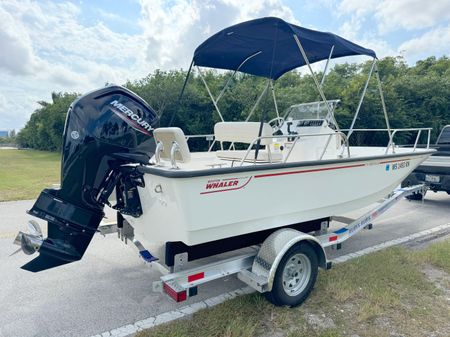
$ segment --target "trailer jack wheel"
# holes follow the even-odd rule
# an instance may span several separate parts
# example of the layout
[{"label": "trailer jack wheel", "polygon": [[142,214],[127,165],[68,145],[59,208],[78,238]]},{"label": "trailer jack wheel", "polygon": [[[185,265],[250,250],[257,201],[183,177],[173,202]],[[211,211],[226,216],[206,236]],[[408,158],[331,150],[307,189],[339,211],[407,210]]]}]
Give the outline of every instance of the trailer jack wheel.
[{"label": "trailer jack wheel", "polygon": [[265,293],[266,298],[275,305],[293,307],[297,306],[304,302],[309,295],[313,288],[318,274],[318,258],[316,253],[312,247],[306,243],[298,243],[289,249],[282,258],[277,268],[271,292]]},{"label": "trailer jack wheel", "polygon": [[416,200],[420,201],[424,199],[426,191],[425,193],[417,192],[416,192],[408,196],[406,196],[406,199],[411,200]]},{"label": "trailer jack wheel", "polygon": [[[423,200],[427,191],[426,189],[422,189],[424,190],[414,192],[414,193],[407,195],[405,198],[409,200],[419,200],[419,201]],[[411,186],[411,182],[407,181],[403,181],[401,185],[402,188]]]}]

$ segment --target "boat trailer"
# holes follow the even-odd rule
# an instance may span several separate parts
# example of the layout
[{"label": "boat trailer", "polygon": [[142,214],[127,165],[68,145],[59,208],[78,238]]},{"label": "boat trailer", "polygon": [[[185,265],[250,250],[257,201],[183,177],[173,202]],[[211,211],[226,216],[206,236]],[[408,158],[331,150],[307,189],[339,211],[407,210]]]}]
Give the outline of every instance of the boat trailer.
[{"label": "boat trailer", "polygon": [[[372,209],[356,219],[352,219],[340,216],[331,217],[331,220],[344,224],[340,229],[329,231],[329,221],[321,221],[320,229],[310,233],[305,233],[292,228],[282,228],[274,231],[259,245],[255,245],[238,250],[235,256],[222,258],[218,257],[215,262],[203,264],[202,260],[190,261],[187,252],[179,253],[174,256],[174,264],[170,268],[159,262],[138,240],[132,240],[139,253],[140,257],[146,262],[158,268],[163,275],[160,280],[153,283],[153,291],[165,293],[177,302],[182,302],[193,296],[197,295],[199,285],[224,277],[236,274],[239,279],[257,291],[264,294],[269,301],[276,305],[281,305],[293,307],[299,305],[308,297],[314,286],[318,272],[319,267],[326,270],[332,268],[332,262],[327,260],[325,248],[330,247],[337,249],[341,248],[342,243],[364,229],[372,229],[374,220],[384,213],[401,199],[415,193],[425,193],[427,188],[424,184],[396,189]],[[103,235],[115,233],[126,243],[133,237],[132,233],[127,233],[127,228],[118,228],[117,224],[101,224],[97,231]],[[29,227],[33,229],[31,234],[25,236],[20,232],[14,243],[24,247],[23,238],[41,238],[42,234],[38,225],[31,221]]]},{"label": "boat trailer", "polygon": [[[337,230],[329,231],[329,221],[324,221],[321,225],[321,229],[312,233],[305,233],[289,228],[283,228],[275,231],[260,245],[248,247],[247,252],[210,263],[188,262],[188,253],[175,254],[174,266],[168,268],[151,258],[151,264],[157,264],[163,275],[160,280],[153,283],[153,291],[165,293],[177,302],[181,302],[197,294],[199,285],[224,277],[235,274],[242,281],[260,293],[264,293],[271,302],[277,305],[297,306],[307,298],[314,285],[319,267],[326,270],[331,268],[332,262],[327,260],[325,248],[330,247],[337,249],[341,248],[342,243],[364,229],[372,229],[374,220],[384,213],[401,199],[414,193],[423,192],[427,187],[421,184],[409,187],[396,189],[376,206],[368,212],[356,219],[351,219],[337,216],[330,219],[345,225]],[[146,262],[150,262],[147,257],[152,255],[137,241],[137,247],[141,256]],[[101,232],[112,233],[110,224],[99,228]]]}]

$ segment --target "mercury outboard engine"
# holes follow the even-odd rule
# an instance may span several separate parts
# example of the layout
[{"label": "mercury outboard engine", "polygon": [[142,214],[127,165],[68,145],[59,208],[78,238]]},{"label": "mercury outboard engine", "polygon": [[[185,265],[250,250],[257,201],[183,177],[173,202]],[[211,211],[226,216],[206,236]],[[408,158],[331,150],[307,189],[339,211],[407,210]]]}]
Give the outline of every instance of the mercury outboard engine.
[{"label": "mercury outboard engine", "polygon": [[16,240],[20,242],[25,253],[39,252],[39,256],[23,266],[23,269],[35,272],[51,268],[81,259],[104,216],[103,208],[115,187],[118,199],[115,208],[122,213],[138,216],[142,213],[137,187],[144,185],[143,177],[135,168],[140,164],[148,164],[156,146],[153,136],[153,129],[157,121],[157,116],[150,106],[141,98],[132,92],[120,86],[109,86],[83,95],[72,103],[68,111],[63,138],[61,173],[61,187],[57,189],[44,189],[28,214],[48,221],[48,237],[44,239],[36,223],[32,222],[30,234],[20,233]]}]

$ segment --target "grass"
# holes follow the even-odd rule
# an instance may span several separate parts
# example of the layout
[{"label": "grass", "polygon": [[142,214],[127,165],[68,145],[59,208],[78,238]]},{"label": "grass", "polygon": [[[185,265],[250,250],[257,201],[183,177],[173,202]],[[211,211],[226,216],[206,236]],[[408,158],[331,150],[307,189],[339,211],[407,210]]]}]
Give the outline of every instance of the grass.
[{"label": "grass", "polygon": [[[275,307],[269,303],[259,294],[252,294],[231,300],[210,309],[200,311],[187,318],[139,332],[135,337],[149,337],[164,336],[179,337],[202,336],[241,336],[336,337],[356,335],[363,337],[406,336],[450,336],[450,306],[442,291],[426,277],[422,270],[425,264],[449,273],[450,261],[450,240],[430,245],[426,250],[412,252],[402,247],[395,247],[350,261],[336,266],[330,271],[320,272],[315,289],[308,300],[300,307],[291,309]],[[331,318],[332,324],[327,326],[319,326],[309,319],[312,316],[323,320]]]},{"label": "grass", "polygon": [[442,241],[429,246],[424,250],[417,252],[415,256],[419,262],[425,263],[429,263],[442,269],[447,273],[450,274],[450,241]]},{"label": "grass", "polygon": [[60,153],[49,152],[30,150],[4,150],[0,149],[0,201],[4,201],[30,199],[35,199],[43,188],[59,183],[60,173]]}]

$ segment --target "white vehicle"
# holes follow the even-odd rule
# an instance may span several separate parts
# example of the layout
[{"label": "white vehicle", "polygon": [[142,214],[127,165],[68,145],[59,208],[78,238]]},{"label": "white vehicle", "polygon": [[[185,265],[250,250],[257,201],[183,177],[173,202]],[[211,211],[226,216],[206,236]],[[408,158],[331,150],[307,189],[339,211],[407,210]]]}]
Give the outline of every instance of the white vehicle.
[{"label": "white vehicle", "polygon": [[[228,266],[248,283],[261,291],[269,292],[268,298],[275,304],[298,305],[306,298],[313,286],[318,266],[328,266],[321,239],[305,233],[323,230],[331,217],[369,205],[390,194],[412,170],[434,152],[429,148],[402,148],[395,145],[393,136],[402,131],[417,132],[417,142],[422,129],[395,130],[390,127],[377,70],[375,53],[333,34],[313,31],[296,26],[277,18],[263,18],[242,23],[225,29],[203,42],[195,51],[191,67],[196,66],[221,120],[214,127],[214,141],[207,152],[190,152],[188,138],[181,129],[173,127],[154,128],[156,118],[150,107],[137,96],[123,88],[115,86],[88,93],[72,104],[66,124],[61,189],[43,191],[29,213],[49,221],[49,237],[44,240],[34,225],[30,234],[20,233],[17,239],[25,252],[39,251],[40,255],[22,268],[36,272],[81,259],[101,220],[103,207],[115,187],[116,193],[119,235],[125,239],[133,239],[147,262],[158,260],[172,271],[189,261],[245,247],[262,244],[257,253],[249,255],[236,265],[234,259]],[[350,55],[366,55],[374,58],[351,128],[345,132],[340,129],[334,115],[337,100],[328,101],[309,63]],[[203,78],[200,67],[213,67],[246,73],[267,78],[267,84],[244,122],[227,122],[219,109],[219,100],[225,93],[225,87],[216,99]],[[355,130],[354,126],[370,79],[374,72],[377,78],[389,142],[385,147],[351,147],[348,139]],[[292,106],[284,117],[279,116],[273,81],[288,71],[304,65],[309,67],[322,101]],[[277,117],[270,121],[251,122],[250,118],[264,95],[272,96]],[[164,289],[173,295],[179,293],[172,276],[164,276]],[[206,271],[186,276],[185,289],[195,280],[208,279]],[[367,226],[368,222],[363,221],[353,225],[358,229]]]}]

